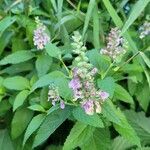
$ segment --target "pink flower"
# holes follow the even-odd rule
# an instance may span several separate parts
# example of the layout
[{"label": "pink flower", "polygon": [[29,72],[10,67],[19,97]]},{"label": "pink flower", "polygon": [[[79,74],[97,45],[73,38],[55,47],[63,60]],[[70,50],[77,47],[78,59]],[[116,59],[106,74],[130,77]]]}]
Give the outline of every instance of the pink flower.
[{"label": "pink flower", "polygon": [[103,101],[107,99],[109,97],[109,93],[108,93],[104,91],[100,91],[99,94],[101,98]]},{"label": "pink flower", "polygon": [[82,108],[84,109],[85,113],[89,115],[93,115],[94,113],[94,104],[92,100],[89,100],[82,103]]},{"label": "pink flower", "polygon": [[81,84],[79,78],[75,78],[71,80],[69,84],[69,87],[73,89],[73,90],[77,90],[77,89],[81,88],[82,85]]},{"label": "pink flower", "polygon": [[50,38],[45,31],[46,27],[45,29],[45,26],[40,26],[35,30],[34,31],[34,38],[33,36],[34,45],[38,47],[37,48],[38,50],[42,50],[45,46],[50,40]]},{"label": "pink flower", "polygon": [[60,103],[60,108],[63,109],[65,108],[65,105],[64,101],[61,100]]}]

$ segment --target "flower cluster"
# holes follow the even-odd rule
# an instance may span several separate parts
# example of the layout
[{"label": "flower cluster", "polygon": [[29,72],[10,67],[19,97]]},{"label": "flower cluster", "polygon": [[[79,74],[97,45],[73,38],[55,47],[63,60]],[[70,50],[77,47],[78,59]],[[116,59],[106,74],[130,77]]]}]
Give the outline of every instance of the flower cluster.
[{"label": "flower cluster", "polygon": [[37,27],[34,31],[34,38],[33,36],[34,45],[38,47],[37,48],[38,50],[42,50],[49,41],[50,43],[50,38],[46,32],[45,29],[46,31],[46,26],[45,26],[40,22],[38,18],[36,18]]},{"label": "flower cluster", "polygon": [[106,37],[107,41],[107,45],[105,49],[101,49],[100,53],[106,55],[107,55],[111,58],[112,58],[113,61],[115,61],[118,56],[120,56],[125,53],[125,46],[124,48],[125,44],[126,44],[124,39],[122,39],[124,38],[120,36],[121,31],[117,28],[112,28],[107,38]]},{"label": "flower cluster", "polygon": [[145,21],[143,25],[139,28],[140,34],[140,38],[142,39],[146,36],[150,35],[150,22],[146,21]]},{"label": "flower cluster", "polygon": [[54,107],[56,104],[56,103],[60,103],[60,108],[63,109],[65,108],[65,103],[64,102],[59,95],[58,87],[54,86],[56,85],[51,84],[49,87],[48,97],[48,101],[52,101],[51,102]]},{"label": "flower cluster", "polygon": [[74,101],[75,101],[81,104],[81,106],[88,115],[93,115],[96,111],[96,113],[100,113],[101,111],[101,103],[109,97],[109,94],[106,92],[99,90],[96,89],[94,81],[94,77],[96,74],[98,70],[92,66],[93,65],[88,62],[88,58],[85,53],[86,48],[81,40],[81,35],[78,33],[80,32],[74,32],[74,36],[72,37],[74,41],[72,44],[72,45],[74,48],[73,52],[79,55],[75,58],[74,66],[75,66],[72,70],[73,75],[73,79],[70,81],[69,86],[73,91],[74,95]]}]

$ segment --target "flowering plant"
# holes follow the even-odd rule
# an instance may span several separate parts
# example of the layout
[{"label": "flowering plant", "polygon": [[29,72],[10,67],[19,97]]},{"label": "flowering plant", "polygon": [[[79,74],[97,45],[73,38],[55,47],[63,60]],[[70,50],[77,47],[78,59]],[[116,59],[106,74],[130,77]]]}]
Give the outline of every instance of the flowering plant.
[{"label": "flowering plant", "polygon": [[20,1],[2,0],[0,3],[0,108],[0,150],[50,150],[72,150],[76,149],[87,150],[148,150],[150,147],[150,133],[149,129],[150,123],[150,73],[149,44],[150,26],[148,10],[149,0],[128,1],[128,0],[119,1],[115,0],[93,0],[77,1],[69,0],[65,1],[61,0],[44,0]]}]

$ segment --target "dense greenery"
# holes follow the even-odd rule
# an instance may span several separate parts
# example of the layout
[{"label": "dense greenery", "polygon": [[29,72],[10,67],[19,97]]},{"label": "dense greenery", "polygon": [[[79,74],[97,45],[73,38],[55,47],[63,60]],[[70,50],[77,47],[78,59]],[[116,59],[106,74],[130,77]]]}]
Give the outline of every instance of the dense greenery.
[{"label": "dense greenery", "polygon": [[[34,149],[45,150],[71,150],[75,149],[88,150],[150,150],[150,46],[150,15],[149,17],[150,0],[47,0],[1,0],[0,3],[0,150],[30,150]],[[83,88],[83,84],[88,82],[92,86],[92,90],[88,92]],[[101,99],[96,95],[94,101],[92,98],[93,90],[100,95]],[[81,74],[76,75],[74,71],[74,67],[78,67]],[[83,99],[80,93],[74,92],[87,92]],[[87,96],[91,100],[86,101]]]}]

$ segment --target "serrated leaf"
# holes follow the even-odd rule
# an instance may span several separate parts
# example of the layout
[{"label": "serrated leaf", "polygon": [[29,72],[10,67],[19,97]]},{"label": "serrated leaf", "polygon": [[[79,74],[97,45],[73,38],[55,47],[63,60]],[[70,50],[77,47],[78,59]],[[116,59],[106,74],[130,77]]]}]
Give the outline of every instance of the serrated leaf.
[{"label": "serrated leaf", "polygon": [[13,107],[13,111],[14,111],[23,104],[27,97],[29,93],[29,91],[28,90],[24,90],[20,92],[16,97],[14,101]]},{"label": "serrated leaf", "polygon": [[55,80],[57,80],[59,78],[64,78],[65,76],[62,72],[58,71],[54,71],[41,77],[33,86],[31,90],[32,91],[33,91],[38,88],[49,85],[51,83],[55,82]]},{"label": "serrated leaf", "polygon": [[103,90],[109,93],[111,99],[113,97],[115,88],[115,82],[113,78],[111,77],[106,77],[106,78],[102,80],[100,79],[97,80],[98,87],[102,90]]},{"label": "serrated leaf", "polygon": [[88,140],[92,135],[95,129],[95,128],[92,127],[85,124],[83,124],[79,122],[77,122],[71,130],[71,131],[64,144],[63,150],[70,150],[75,148],[79,146],[82,146],[84,143],[85,145]]},{"label": "serrated leaf", "polygon": [[39,56],[36,62],[36,67],[39,78],[40,77],[46,74],[50,68],[50,67],[52,63],[52,58],[50,56],[46,55],[42,55],[40,56]]},{"label": "serrated leaf", "polygon": [[135,94],[138,101],[140,105],[145,111],[146,112],[148,108],[150,100],[150,89],[146,81],[145,81],[141,84],[137,84],[137,89],[135,93],[133,94]]},{"label": "serrated leaf", "polygon": [[40,114],[36,116],[31,120],[31,121],[27,128],[24,136],[23,144],[24,146],[26,142],[33,133],[39,128],[41,124],[44,120],[46,116],[45,114]]},{"label": "serrated leaf", "polygon": [[129,149],[135,145],[133,144],[132,144],[127,140],[124,138],[120,136],[116,137],[113,141],[112,146],[112,150],[117,150],[115,149],[121,150],[125,150]]},{"label": "serrated leaf", "polygon": [[134,104],[134,103],[133,99],[130,95],[121,85],[117,84],[115,84],[115,92],[114,97],[119,100],[121,100],[128,103],[133,104]]},{"label": "serrated leaf", "polygon": [[75,118],[76,119],[81,122],[85,124],[90,125],[96,127],[102,127],[100,128],[104,127],[104,125],[100,117],[101,116],[96,115],[98,114],[91,115],[87,115],[82,108],[78,107],[73,110],[73,115]]},{"label": "serrated leaf", "polygon": [[125,33],[132,24],[138,17],[142,12],[146,6],[147,6],[150,1],[150,0],[138,0],[131,11],[130,15],[128,19],[123,27],[121,34]]},{"label": "serrated leaf", "polygon": [[131,110],[127,110],[126,112],[125,110],[125,114],[128,120],[131,125],[135,130],[137,134],[140,138],[143,144],[150,144],[150,129],[149,131],[150,123],[150,118],[145,116],[145,113],[143,112],[139,112],[137,113]]},{"label": "serrated leaf", "polygon": [[103,73],[108,67],[109,67],[110,63],[107,59],[104,59],[106,58],[102,56],[98,51],[99,50],[94,50],[96,49],[89,51],[88,50],[87,55],[89,58],[90,63],[91,63]]},{"label": "serrated leaf", "polygon": [[2,129],[4,130],[0,130],[0,149],[3,150],[15,150],[13,146],[13,144],[10,137],[8,132],[7,129]]},{"label": "serrated leaf", "polygon": [[7,89],[14,90],[20,90],[29,89],[30,87],[29,81],[25,78],[21,76],[13,76],[15,77],[11,77],[4,79],[3,83],[3,87],[4,85]]},{"label": "serrated leaf", "polygon": [[102,106],[102,113],[104,116],[105,117],[110,121],[115,122],[113,123],[120,124],[121,122],[121,121],[117,113],[117,110],[113,104],[110,100],[108,100],[105,102],[104,103]]},{"label": "serrated leaf", "polygon": [[81,147],[82,150],[107,150],[111,149],[111,142],[109,130],[107,128],[105,129],[106,128],[102,129],[98,129],[98,127],[90,137],[88,141],[82,146]]},{"label": "serrated leaf", "polygon": [[114,124],[115,130],[122,136],[133,144],[137,145],[137,146],[141,147],[140,140],[135,131],[132,127],[128,122],[124,114],[118,109],[117,113],[121,121],[121,124]]},{"label": "serrated leaf", "polygon": [[23,133],[31,119],[33,115],[33,112],[25,108],[22,109],[18,110],[17,110],[14,115],[11,125],[11,135],[13,139],[15,139],[21,135]]},{"label": "serrated leaf", "polygon": [[63,110],[60,109],[55,111],[48,115],[40,127],[35,137],[34,143],[33,144],[33,148],[36,147],[46,140],[63,122],[69,117],[71,108],[69,107],[65,107],[65,109]]},{"label": "serrated leaf", "polygon": [[23,51],[18,51],[7,56],[0,61],[0,65],[12,64],[16,64],[19,63],[24,62],[33,58],[34,57],[36,56],[30,51],[21,50]]},{"label": "serrated leaf", "polygon": [[48,55],[55,58],[60,59],[61,53],[60,49],[58,47],[51,43],[48,43],[45,48],[47,53],[48,53]]}]

